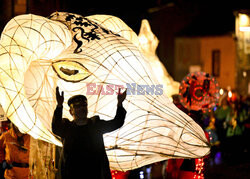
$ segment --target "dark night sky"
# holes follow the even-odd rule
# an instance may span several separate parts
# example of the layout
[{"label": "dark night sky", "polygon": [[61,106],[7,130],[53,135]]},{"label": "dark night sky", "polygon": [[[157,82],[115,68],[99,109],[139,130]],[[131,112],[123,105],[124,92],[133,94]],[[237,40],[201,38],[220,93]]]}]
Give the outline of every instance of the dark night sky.
[{"label": "dark night sky", "polygon": [[[100,1],[92,0],[28,0],[28,13],[33,13],[39,15],[45,16],[49,16],[52,12],[57,11],[65,11],[80,14],[84,16],[96,14],[106,14],[118,16],[120,18],[138,33],[140,26],[141,20],[144,18],[150,19],[154,13],[157,13],[167,7],[167,5],[171,4],[178,8],[181,12],[186,13],[186,16],[192,16],[193,21],[187,29],[184,29],[184,34],[190,34],[195,33],[192,26],[196,27],[198,23],[200,27],[208,29],[212,29],[212,31],[216,31],[215,25],[221,25],[221,19],[227,20],[226,26],[218,28],[216,29],[225,29],[225,30],[234,24],[234,19],[233,10],[242,9],[250,9],[250,6],[247,0],[232,0],[234,1],[224,0],[126,0],[122,1],[116,0],[104,0]],[[9,2],[13,2],[8,0],[1,0],[0,5],[0,10],[5,11],[11,6]],[[0,20],[5,21],[3,24],[10,20],[3,17],[7,13],[0,12],[1,17]],[[153,9],[159,9],[153,13],[149,13],[149,9]],[[7,5],[8,7],[4,7],[3,5]],[[165,17],[162,17],[163,22]],[[203,29],[198,29],[199,32]]]},{"label": "dark night sky", "polygon": [[[150,19],[151,14],[148,11],[148,9],[158,7],[158,9],[162,9],[168,4],[172,3],[183,11],[187,12],[187,16],[188,15],[195,13],[198,15],[195,15],[193,21],[188,28],[184,30],[186,34],[195,34],[196,32],[192,29],[196,29],[200,32],[197,33],[207,33],[201,29],[208,29],[212,34],[218,31],[225,31],[231,28],[233,31],[234,27],[234,18],[233,11],[240,9],[246,9],[250,8],[250,6],[247,0],[241,1],[243,0],[224,1],[226,0],[159,0],[134,0],[118,1],[113,0],[101,1],[101,3],[97,3],[96,1],[80,1],[81,3],[79,5],[79,1],[73,0],[64,0],[64,2],[62,10],[69,11],[80,14],[84,15],[101,14],[105,14],[114,15],[119,17],[123,20],[132,28],[137,32],[139,31],[140,23],[142,18],[146,18]],[[195,27],[199,26],[200,28]]]},{"label": "dark night sky", "polygon": [[[83,1],[80,3],[74,0],[66,0],[63,5],[64,6],[62,10],[66,11],[80,14],[84,16],[96,14],[103,14],[112,15],[116,16],[120,18],[132,28],[137,31],[139,30],[141,19],[146,17],[147,15],[147,9],[156,5],[155,0],[145,0],[143,1],[139,0],[113,1],[115,0],[104,1],[100,1],[100,3],[95,1],[90,1],[86,3]],[[141,2],[142,4],[139,3]]]}]

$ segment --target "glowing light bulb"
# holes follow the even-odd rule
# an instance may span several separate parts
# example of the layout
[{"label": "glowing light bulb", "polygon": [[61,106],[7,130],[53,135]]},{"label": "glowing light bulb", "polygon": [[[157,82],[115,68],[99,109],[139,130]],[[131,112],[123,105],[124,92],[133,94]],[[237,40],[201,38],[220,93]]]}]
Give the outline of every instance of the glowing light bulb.
[{"label": "glowing light bulb", "polygon": [[222,95],[224,94],[224,90],[222,88],[219,90],[219,94]]}]

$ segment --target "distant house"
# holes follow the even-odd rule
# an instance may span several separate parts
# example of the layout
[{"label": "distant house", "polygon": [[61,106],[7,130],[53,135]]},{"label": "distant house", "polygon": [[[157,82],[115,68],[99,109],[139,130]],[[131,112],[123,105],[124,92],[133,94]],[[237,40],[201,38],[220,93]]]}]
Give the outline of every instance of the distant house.
[{"label": "distant house", "polygon": [[175,80],[180,81],[190,72],[199,71],[203,71],[208,73],[215,77],[219,84],[221,88],[226,88],[229,86],[234,90],[236,86],[236,76],[237,72],[236,67],[236,43],[233,36],[226,34],[228,35],[211,36],[189,37],[177,37],[175,40],[175,60],[174,64],[175,72]]}]

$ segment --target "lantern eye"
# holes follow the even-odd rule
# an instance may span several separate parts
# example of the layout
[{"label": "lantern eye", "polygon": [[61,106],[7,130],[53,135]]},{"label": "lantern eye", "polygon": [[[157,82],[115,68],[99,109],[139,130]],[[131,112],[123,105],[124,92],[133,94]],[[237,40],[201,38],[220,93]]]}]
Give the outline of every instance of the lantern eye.
[{"label": "lantern eye", "polygon": [[65,60],[60,60],[52,63],[53,70],[56,72],[59,77],[60,78],[66,81],[73,82],[78,82],[84,80],[90,76],[90,73],[88,69],[80,63],[78,62],[67,59],[63,59]]},{"label": "lantern eye", "polygon": [[61,67],[60,66],[60,71],[67,75],[72,76],[70,75],[75,75],[80,71],[78,70],[72,70],[67,68]]}]

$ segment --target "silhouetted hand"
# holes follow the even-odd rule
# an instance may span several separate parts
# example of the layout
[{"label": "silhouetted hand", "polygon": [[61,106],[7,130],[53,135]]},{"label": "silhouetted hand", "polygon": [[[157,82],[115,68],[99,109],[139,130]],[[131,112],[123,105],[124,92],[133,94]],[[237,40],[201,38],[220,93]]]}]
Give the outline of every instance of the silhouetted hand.
[{"label": "silhouetted hand", "polygon": [[120,93],[121,88],[119,88],[117,99],[118,101],[118,106],[121,106],[123,101],[126,99],[127,91],[126,93],[126,89],[123,93]]},{"label": "silhouetted hand", "polygon": [[57,85],[56,90],[56,96],[57,104],[60,108],[61,107],[63,106],[64,98],[64,94],[63,90],[61,94],[60,95],[59,88]]}]

